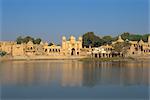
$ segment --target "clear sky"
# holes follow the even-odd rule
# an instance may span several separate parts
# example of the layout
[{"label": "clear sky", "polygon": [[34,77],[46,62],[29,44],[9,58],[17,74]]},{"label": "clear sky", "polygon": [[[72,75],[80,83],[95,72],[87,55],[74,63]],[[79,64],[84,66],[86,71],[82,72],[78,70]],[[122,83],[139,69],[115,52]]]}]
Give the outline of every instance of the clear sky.
[{"label": "clear sky", "polygon": [[115,35],[119,34],[123,32],[140,33],[141,34],[148,33],[148,0],[2,0],[2,23],[2,30],[1,32],[2,38],[0,39],[5,40],[15,40],[17,36],[23,36],[30,35],[35,37],[39,37],[47,41],[51,41],[54,42],[59,43],[62,35],[66,35],[68,37],[72,34],[77,37],[85,33],[85,32],[92,31],[96,33],[96,34],[100,36],[107,35]]}]

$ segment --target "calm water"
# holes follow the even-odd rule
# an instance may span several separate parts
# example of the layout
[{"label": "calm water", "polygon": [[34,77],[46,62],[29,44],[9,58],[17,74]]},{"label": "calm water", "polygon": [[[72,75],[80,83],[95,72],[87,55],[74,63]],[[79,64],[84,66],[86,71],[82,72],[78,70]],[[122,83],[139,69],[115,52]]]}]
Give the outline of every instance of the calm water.
[{"label": "calm water", "polygon": [[16,61],[4,62],[0,62],[0,71],[1,93],[1,100],[10,99],[19,99],[17,100],[26,99],[69,99],[113,99],[141,99],[148,100],[149,96],[148,87],[149,89],[148,75],[150,68],[150,62],[122,62],[92,62],[94,61],[86,62],[82,62],[74,60],[55,60],[51,61]]}]

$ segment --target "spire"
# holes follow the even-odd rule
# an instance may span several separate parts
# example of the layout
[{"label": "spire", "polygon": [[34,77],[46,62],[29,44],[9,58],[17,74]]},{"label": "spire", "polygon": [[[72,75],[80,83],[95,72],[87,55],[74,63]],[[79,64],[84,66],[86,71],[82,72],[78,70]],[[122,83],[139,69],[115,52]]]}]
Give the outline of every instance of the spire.
[{"label": "spire", "polygon": [[141,39],[139,42],[140,45],[144,44],[143,40]]},{"label": "spire", "polygon": [[122,36],[119,36],[117,42],[124,42],[124,40],[120,37]]}]

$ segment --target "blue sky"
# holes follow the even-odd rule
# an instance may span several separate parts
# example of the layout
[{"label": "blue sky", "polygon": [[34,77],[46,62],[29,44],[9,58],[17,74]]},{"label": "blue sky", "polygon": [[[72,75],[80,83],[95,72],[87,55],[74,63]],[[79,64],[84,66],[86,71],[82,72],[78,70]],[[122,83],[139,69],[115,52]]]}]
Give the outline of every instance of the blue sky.
[{"label": "blue sky", "polygon": [[66,35],[68,37],[72,34],[76,36],[76,37],[81,35],[85,33],[85,32],[92,31],[96,33],[96,34],[100,36],[107,35],[115,35],[119,34],[123,32],[140,33],[141,34],[148,33],[148,0],[2,0],[2,30],[1,32],[2,38],[0,39],[5,40],[15,40],[17,36],[24,36],[28,35],[36,37],[40,37],[45,40],[54,42],[59,43],[62,35]]}]

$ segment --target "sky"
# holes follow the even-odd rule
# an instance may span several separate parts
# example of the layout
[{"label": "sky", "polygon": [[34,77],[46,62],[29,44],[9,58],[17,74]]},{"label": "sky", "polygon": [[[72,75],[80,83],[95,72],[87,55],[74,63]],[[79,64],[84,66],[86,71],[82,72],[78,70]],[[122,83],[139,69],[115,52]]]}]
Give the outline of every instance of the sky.
[{"label": "sky", "polygon": [[148,5],[150,0],[1,0],[1,5],[2,5],[0,10],[1,12],[0,16],[1,20],[0,19],[1,25],[1,40],[15,40],[19,36],[26,36],[28,35],[37,38],[39,37],[46,41],[59,43],[61,42],[61,38],[64,34],[67,38],[71,35],[77,36],[75,37],[81,36],[86,32],[93,32],[99,36],[110,35],[114,36],[122,33],[123,32],[129,32],[133,34],[142,34],[149,33],[149,25],[148,27],[149,19],[149,9]]}]

